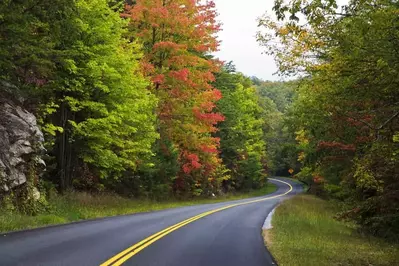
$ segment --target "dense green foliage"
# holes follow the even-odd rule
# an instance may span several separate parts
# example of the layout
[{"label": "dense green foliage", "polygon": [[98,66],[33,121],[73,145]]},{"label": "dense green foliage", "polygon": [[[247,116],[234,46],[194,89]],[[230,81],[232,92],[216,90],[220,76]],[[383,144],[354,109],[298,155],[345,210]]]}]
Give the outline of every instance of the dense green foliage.
[{"label": "dense green foliage", "polygon": [[74,7],[71,1],[39,1],[35,0],[19,1],[5,0],[0,3],[0,59],[1,79],[10,81],[17,86],[26,88],[32,90],[38,84],[42,84],[49,79],[54,77],[54,72],[60,55],[56,50],[56,46],[60,44],[61,34],[61,29],[69,30],[72,22],[69,18],[74,11]]},{"label": "dense green foliage", "polygon": [[297,160],[296,153],[297,150],[294,130],[291,123],[287,119],[293,99],[295,95],[296,82],[270,82],[253,79],[260,97],[264,111],[263,115],[266,121],[264,132],[266,133],[265,137],[268,167],[269,172],[273,174],[285,176],[289,175],[289,169],[299,169],[300,166]]},{"label": "dense green foliage", "polygon": [[[398,103],[399,37],[398,2],[387,0],[355,0],[344,6],[338,7],[335,1],[309,1],[296,0],[287,4],[283,1],[275,1],[275,9],[279,22],[266,17],[260,20],[260,25],[273,30],[275,34],[268,32],[259,33],[258,40],[268,47],[268,52],[275,56],[282,74],[298,74],[303,75],[288,121],[292,125],[298,144],[298,157],[303,166],[297,177],[313,183],[313,191],[345,201],[347,210],[342,216],[356,219],[361,226],[373,233],[392,238],[399,238],[399,197],[398,152],[399,110]],[[303,15],[308,23],[302,22]]]},{"label": "dense green foliage", "polygon": [[226,120],[218,125],[219,130],[217,135],[220,139],[221,147],[221,156],[223,161],[230,171],[230,178],[225,180],[223,184],[225,190],[231,186],[237,189],[241,188],[246,189],[256,188],[264,184],[266,175],[266,148],[264,138],[264,127],[265,121],[260,100],[250,80],[242,75],[234,72],[234,69],[231,64],[226,66],[224,70],[217,75],[214,86],[220,90],[224,97],[218,102],[218,110],[225,115]]},{"label": "dense green foliage", "polygon": [[[51,90],[53,102],[48,103],[59,108],[46,120],[64,129],[56,134],[54,154],[57,159],[57,171],[61,171],[62,186],[69,187],[72,183],[73,178],[81,176],[87,168],[95,167],[94,175],[104,178],[116,178],[126,169],[135,169],[139,161],[151,155],[151,146],[157,136],[154,126],[155,117],[152,110],[156,107],[156,98],[145,90],[147,83],[138,71],[138,64],[137,60],[140,52],[134,43],[128,43],[123,37],[126,24],[103,0],[95,1],[77,1],[76,6],[79,16],[75,18],[76,37],[71,40],[70,46],[64,48],[65,57],[57,75],[56,87]],[[73,35],[62,34],[70,39]],[[97,15],[102,14],[103,18]]]},{"label": "dense green foliage", "polygon": [[[139,73],[137,60],[141,53],[136,44],[127,42],[123,37],[127,23],[117,13],[110,9],[106,1],[83,1],[61,2],[29,1],[31,2],[7,1],[2,3],[2,24],[6,25],[1,34],[2,55],[1,60],[3,79],[25,89],[25,94],[31,101],[37,113],[41,115],[42,128],[46,134],[47,148],[52,158],[48,160],[49,168],[48,174],[61,189],[71,188],[73,182],[83,185],[95,176],[105,178],[114,178],[127,169],[135,169],[139,160],[143,160],[151,154],[151,146],[157,136],[154,126],[155,117],[153,113],[156,103],[156,98],[144,90],[148,83]],[[27,14],[20,17],[14,17],[18,13]]]}]

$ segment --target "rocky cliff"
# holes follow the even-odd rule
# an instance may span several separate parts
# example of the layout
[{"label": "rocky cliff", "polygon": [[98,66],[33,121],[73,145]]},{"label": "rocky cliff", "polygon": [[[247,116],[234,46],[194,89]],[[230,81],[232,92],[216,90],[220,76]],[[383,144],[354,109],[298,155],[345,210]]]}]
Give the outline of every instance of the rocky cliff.
[{"label": "rocky cliff", "polygon": [[[44,168],[44,163],[41,157],[44,151],[43,144],[43,135],[37,124],[36,117],[25,109],[23,107],[23,99],[18,96],[17,88],[5,82],[0,81],[0,194],[27,183],[33,167],[36,178]],[[37,190],[34,190],[33,197],[39,197]],[[30,180],[34,184],[37,180]]]}]

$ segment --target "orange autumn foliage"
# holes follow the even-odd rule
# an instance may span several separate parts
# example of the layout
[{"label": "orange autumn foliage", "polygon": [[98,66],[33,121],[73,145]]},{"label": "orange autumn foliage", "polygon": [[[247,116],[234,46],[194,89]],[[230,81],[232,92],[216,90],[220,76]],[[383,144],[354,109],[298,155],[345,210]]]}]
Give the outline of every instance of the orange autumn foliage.
[{"label": "orange autumn foliage", "polygon": [[[211,176],[214,170],[220,166],[221,162],[218,154],[219,140],[212,137],[212,133],[216,131],[216,124],[224,119],[223,115],[214,112],[215,104],[222,96],[220,92],[212,87],[210,83],[215,80],[213,73],[219,70],[221,63],[215,60],[207,58],[206,54],[216,51],[219,44],[216,38],[216,34],[220,29],[220,25],[216,20],[217,15],[213,1],[186,0],[167,1],[163,0],[139,0],[132,6],[127,5],[123,16],[130,19],[130,29],[142,44],[145,52],[142,62],[142,71],[153,83],[150,89],[159,98],[158,114],[161,137],[171,141],[179,153],[179,162],[181,169],[178,179],[194,178],[195,173]],[[175,183],[184,184],[181,179]]]}]

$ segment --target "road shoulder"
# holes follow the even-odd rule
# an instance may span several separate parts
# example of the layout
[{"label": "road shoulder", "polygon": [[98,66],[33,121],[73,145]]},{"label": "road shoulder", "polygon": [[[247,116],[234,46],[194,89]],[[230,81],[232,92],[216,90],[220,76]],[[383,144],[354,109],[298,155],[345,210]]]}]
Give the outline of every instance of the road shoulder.
[{"label": "road shoulder", "polygon": [[335,220],[334,217],[336,210],[333,205],[328,202],[310,195],[302,194],[285,201],[278,206],[272,220],[273,229],[263,231],[263,236],[268,249],[276,260],[281,265],[386,265],[396,265],[399,260],[399,246],[383,241],[385,240],[363,236],[357,233],[354,225]]}]

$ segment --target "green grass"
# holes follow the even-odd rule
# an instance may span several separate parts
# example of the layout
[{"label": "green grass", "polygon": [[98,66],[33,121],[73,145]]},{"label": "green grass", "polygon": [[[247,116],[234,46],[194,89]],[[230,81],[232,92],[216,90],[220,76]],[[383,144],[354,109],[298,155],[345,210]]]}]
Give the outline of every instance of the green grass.
[{"label": "green grass", "polygon": [[170,208],[195,205],[200,204],[216,203],[226,201],[242,199],[270,194],[278,189],[274,184],[268,183],[268,185],[260,189],[246,193],[228,194],[217,198],[188,200],[186,201],[173,200],[160,202],[148,200],[129,199],[109,194],[93,195],[88,193],[78,192],[72,192],[62,196],[55,196],[50,200],[51,204],[48,211],[34,216],[23,215],[16,213],[6,212],[0,209],[0,232],[5,232],[17,230],[34,228],[42,226],[66,223],[71,222],[89,219],[144,212],[159,210]]},{"label": "green grass", "polygon": [[354,225],[335,220],[333,217],[337,211],[331,203],[309,195],[302,194],[284,202],[278,207],[272,221],[273,228],[265,233],[265,238],[268,247],[275,258],[279,265],[284,266],[293,265],[297,266],[350,265],[399,265],[399,245],[390,244],[381,239],[360,235],[356,230]]}]

